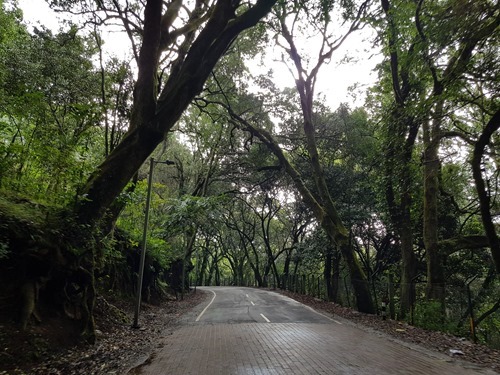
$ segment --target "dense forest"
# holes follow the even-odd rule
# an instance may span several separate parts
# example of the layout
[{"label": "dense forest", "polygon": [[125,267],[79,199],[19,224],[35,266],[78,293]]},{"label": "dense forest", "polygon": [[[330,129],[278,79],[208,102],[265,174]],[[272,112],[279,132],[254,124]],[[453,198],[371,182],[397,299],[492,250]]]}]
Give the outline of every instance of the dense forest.
[{"label": "dense forest", "polygon": [[[171,292],[181,297],[193,285],[245,285],[297,289],[374,315],[386,309],[392,318],[468,336],[471,328],[475,339],[500,348],[499,134],[500,120],[500,8],[497,0],[385,0],[347,1],[253,0],[46,1],[67,20],[57,32],[44,26],[28,27],[15,0],[0,0],[0,295],[2,319],[25,330],[55,312],[76,322],[85,341],[95,341],[94,308],[96,297],[111,292],[129,300],[138,294],[138,279],[143,265],[142,301],[154,301]],[[317,89],[321,73],[342,50],[351,50],[351,37],[369,29],[371,53],[384,56],[376,68],[377,82],[352,94],[367,98],[360,109],[345,103],[333,109]],[[105,52],[117,31],[128,36],[127,58],[120,58]],[[288,72],[290,85],[282,87],[266,60]],[[267,74],[258,74],[250,67],[260,61]]]}]

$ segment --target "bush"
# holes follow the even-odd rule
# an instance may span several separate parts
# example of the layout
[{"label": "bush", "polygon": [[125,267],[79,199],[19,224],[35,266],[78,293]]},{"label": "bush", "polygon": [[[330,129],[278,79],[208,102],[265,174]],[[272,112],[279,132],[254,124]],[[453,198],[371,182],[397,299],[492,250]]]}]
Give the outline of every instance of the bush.
[{"label": "bush", "polygon": [[413,325],[426,329],[438,331],[447,331],[447,326],[446,317],[441,302],[437,301],[427,301],[419,303],[415,306],[413,314]]}]

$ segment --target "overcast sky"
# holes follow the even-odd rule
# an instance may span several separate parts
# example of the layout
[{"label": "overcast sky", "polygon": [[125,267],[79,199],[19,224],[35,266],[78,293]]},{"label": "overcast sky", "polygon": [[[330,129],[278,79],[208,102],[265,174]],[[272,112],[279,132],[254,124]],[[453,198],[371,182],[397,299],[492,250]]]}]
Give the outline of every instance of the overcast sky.
[{"label": "overcast sky", "polygon": [[[340,103],[346,102],[353,106],[362,106],[365,96],[364,91],[376,81],[376,75],[373,71],[376,64],[381,61],[381,56],[371,47],[369,40],[369,29],[351,35],[340,49],[336,51],[330,63],[321,68],[316,90],[318,94],[323,94],[332,109],[336,109]],[[45,0],[19,0],[19,4],[24,14],[25,21],[30,25],[35,26],[40,23],[54,30],[58,30],[58,15],[51,11]],[[290,87],[294,85],[293,77],[283,64],[270,61],[268,66],[263,69],[262,74],[272,66],[276,81],[280,87]],[[129,47],[126,36],[121,38],[114,34],[112,43],[108,42],[106,46],[110,53],[116,54],[120,58],[124,58]],[[356,60],[348,63],[340,63],[347,53]],[[359,87],[357,91],[352,91],[349,87],[357,83]]]}]

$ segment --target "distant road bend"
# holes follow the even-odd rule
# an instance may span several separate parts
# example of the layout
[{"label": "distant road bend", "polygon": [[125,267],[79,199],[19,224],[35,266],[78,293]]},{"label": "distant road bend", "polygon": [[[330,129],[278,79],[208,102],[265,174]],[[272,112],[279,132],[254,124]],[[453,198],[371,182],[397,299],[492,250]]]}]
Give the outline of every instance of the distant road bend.
[{"label": "distant road bend", "polygon": [[385,374],[437,375],[498,374],[493,371],[470,364],[455,361],[448,357],[410,344],[404,344],[378,334],[360,329],[341,319],[327,317],[298,302],[274,292],[250,288],[236,287],[199,287],[212,295],[206,304],[198,307],[183,318],[181,326],[165,339],[163,346],[144,364],[132,370],[131,374],[213,375],[284,374]]}]

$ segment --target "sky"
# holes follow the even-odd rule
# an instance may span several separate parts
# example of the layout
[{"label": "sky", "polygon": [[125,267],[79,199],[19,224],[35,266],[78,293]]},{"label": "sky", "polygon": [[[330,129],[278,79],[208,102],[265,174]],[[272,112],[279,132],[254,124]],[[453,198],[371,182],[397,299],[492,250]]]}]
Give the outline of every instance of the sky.
[{"label": "sky", "polygon": [[18,0],[19,6],[23,11],[23,15],[26,22],[31,25],[35,26],[39,23],[44,25],[53,30],[57,30],[58,26],[58,20],[56,14],[52,11],[44,0]]},{"label": "sky", "polygon": [[[322,67],[319,73],[316,93],[324,96],[331,109],[336,109],[340,103],[348,103],[351,107],[362,106],[364,102],[366,89],[375,83],[377,77],[373,70],[381,60],[381,55],[371,46],[369,30],[365,29],[349,36],[346,42],[333,56],[332,60],[329,64]],[[23,11],[25,21],[30,25],[35,26],[39,23],[53,30],[57,31],[59,24],[58,20],[60,16],[51,11],[45,0],[18,0],[20,7]],[[271,60],[266,62],[266,67],[258,69],[256,63],[251,65],[256,71],[263,73],[271,67],[274,71],[276,83],[281,88],[294,86],[293,77],[284,65]],[[109,52],[121,58],[125,57],[129,46],[127,37],[113,34],[113,42],[108,42],[105,46]],[[354,60],[347,63],[342,62],[347,52]],[[360,87],[356,90],[352,90],[351,87],[356,84]]]},{"label": "sky", "polygon": [[[336,109],[341,103],[347,103],[353,107],[362,106],[366,97],[365,93],[367,88],[375,83],[377,79],[377,73],[373,71],[377,64],[382,61],[382,56],[374,49],[369,40],[372,36],[367,29],[357,33],[351,34],[346,41],[333,55],[331,60],[328,64],[324,64],[319,71],[315,94],[324,95],[328,104],[332,109]],[[275,62],[271,65],[277,82],[282,88],[286,87],[290,87],[294,85],[294,79],[292,74],[284,64]],[[317,52],[317,49],[311,48],[311,54]],[[359,88],[355,90],[351,88],[357,84]],[[350,60],[345,58],[348,53]],[[281,49],[278,53],[282,53]]]}]

